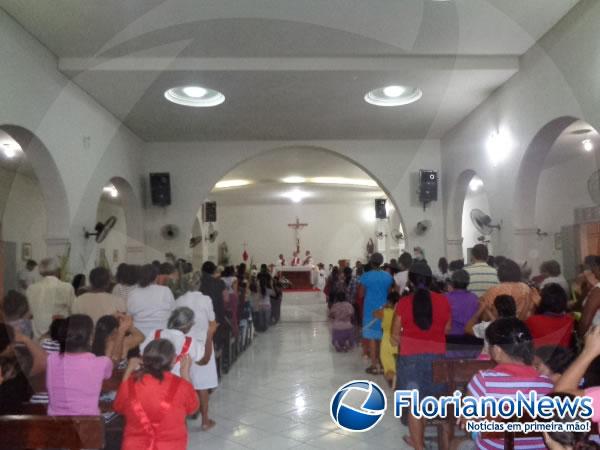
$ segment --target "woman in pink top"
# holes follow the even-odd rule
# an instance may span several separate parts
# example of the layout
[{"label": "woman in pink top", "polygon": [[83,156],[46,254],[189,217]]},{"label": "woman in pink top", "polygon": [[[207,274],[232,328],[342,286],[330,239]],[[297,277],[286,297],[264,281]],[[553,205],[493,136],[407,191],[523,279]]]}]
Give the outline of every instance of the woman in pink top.
[{"label": "woman in pink top", "polygon": [[[103,381],[111,377],[113,368],[113,362],[106,356],[96,356],[89,352],[94,328],[92,319],[86,315],[73,315],[64,321],[64,325],[59,333],[60,352],[49,354],[47,363],[46,380],[49,401],[48,408],[48,415],[53,416],[84,415],[99,415],[99,398]],[[123,321],[120,327],[120,336],[124,337],[127,321]]]}]

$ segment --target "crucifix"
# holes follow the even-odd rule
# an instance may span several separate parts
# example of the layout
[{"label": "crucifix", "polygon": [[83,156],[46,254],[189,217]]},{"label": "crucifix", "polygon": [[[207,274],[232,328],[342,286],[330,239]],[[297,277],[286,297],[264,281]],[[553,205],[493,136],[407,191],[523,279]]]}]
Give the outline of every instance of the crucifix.
[{"label": "crucifix", "polygon": [[300,245],[299,230],[309,225],[306,223],[300,223],[300,222],[297,216],[295,223],[289,224],[288,223],[288,227],[293,228],[295,232],[296,247],[296,251],[300,253]]}]

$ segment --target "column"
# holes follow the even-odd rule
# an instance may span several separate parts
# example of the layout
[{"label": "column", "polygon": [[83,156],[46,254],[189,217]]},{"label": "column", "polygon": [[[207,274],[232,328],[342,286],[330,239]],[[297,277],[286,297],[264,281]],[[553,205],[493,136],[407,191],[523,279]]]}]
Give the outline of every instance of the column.
[{"label": "column", "polygon": [[520,264],[526,261],[530,267],[537,267],[539,264],[539,259],[540,253],[538,248],[539,244],[537,232],[538,232],[538,227],[527,227],[525,228],[516,228],[512,231],[514,236],[512,250],[512,255],[506,255]]}]

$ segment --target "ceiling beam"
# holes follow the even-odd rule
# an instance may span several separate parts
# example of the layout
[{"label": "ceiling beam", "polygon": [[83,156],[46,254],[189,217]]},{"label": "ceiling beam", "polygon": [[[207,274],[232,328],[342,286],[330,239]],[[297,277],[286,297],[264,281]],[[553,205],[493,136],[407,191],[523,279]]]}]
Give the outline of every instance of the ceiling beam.
[{"label": "ceiling beam", "polygon": [[412,71],[428,70],[443,71],[504,70],[519,71],[519,58],[515,56],[412,56],[318,57],[276,57],[272,58],[224,57],[202,58],[176,57],[136,57],[132,56],[113,58],[76,58],[70,57],[60,58],[58,65],[60,71],[69,74],[75,74],[88,71],[123,71],[127,72],[144,71],[311,71]]}]

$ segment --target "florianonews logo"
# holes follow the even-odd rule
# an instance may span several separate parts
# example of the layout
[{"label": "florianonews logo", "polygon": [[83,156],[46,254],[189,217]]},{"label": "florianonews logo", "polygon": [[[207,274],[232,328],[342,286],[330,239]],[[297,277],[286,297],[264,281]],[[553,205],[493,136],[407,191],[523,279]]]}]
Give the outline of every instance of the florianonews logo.
[{"label": "florianonews logo", "polygon": [[[387,400],[385,395],[381,388],[374,382],[367,380],[353,380],[338,389],[331,399],[330,410],[330,414],[332,419],[339,427],[348,431],[357,432],[364,432],[373,428],[382,419],[387,407]],[[364,397],[364,400],[358,408],[348,404],[348,395]]]}]

